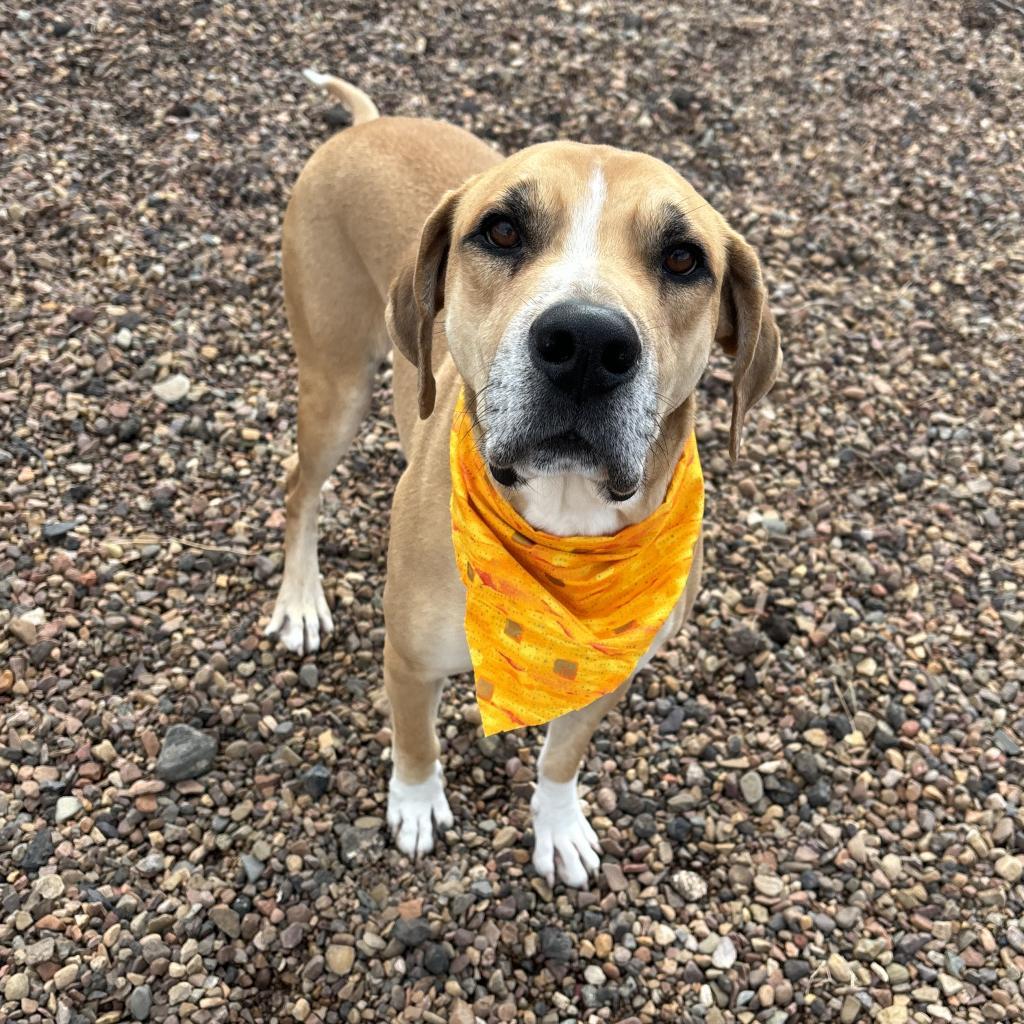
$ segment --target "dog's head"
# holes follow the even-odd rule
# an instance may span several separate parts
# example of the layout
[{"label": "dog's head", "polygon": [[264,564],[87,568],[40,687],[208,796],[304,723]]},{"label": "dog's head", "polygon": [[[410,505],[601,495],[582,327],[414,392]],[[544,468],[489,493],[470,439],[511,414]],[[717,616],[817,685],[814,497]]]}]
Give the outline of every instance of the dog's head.
[{"label": "dog's head", "polygon": [[625,500],[640,487],[666,417],[685,402],[707,367],[713,340],[735,358],[730,452],[736,457],[744,414],[773,385],[780,363],[779,335],[769,310],[757,254],[679,174],[655,158],[605,147],[561,142],[534,145],[476,176],[443,198],[424,225],[416,258],[394,279],[386,318],[395,345],[419,367],[421,417],[429,416],[435,402],[430,349],[435,315],[443,309],[448,346],[474,405],[484,457],[496,479],[507,486],[535,475],[572,472],[600,479],[610,500]]}]

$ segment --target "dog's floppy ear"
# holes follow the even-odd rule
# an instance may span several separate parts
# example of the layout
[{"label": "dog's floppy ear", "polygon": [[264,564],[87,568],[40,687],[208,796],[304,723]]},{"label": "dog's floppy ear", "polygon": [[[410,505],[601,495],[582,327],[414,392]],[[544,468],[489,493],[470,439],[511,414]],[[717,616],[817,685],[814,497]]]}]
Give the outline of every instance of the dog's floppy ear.
[{"label": "dog's floppy ear", "polygon": [[781,365],[780,335],[767,302],[767,295],[758,258],[753,248],[737,233],[729,229],[727,235],[725,280],[722,288],[716,338],[726,353],[734,357],[732,417],[730,431],[730,455],[734,459],[738,458],[743,421],[748,410],[770,390],[778,375]]},{"label": "dog's floppy ear", "polygon": [[418,396],[420,418],[427,419],[433,410],[435,398],[435,384],[432,367],[432,339],[434,318],[444,305],[444,282],[450,239],[451,220],[462,189],[448,192],[429,216],[423,227],[416,252],[404,265],[391,284],[385,316],[387,329],[393,343],[418,370]]}]

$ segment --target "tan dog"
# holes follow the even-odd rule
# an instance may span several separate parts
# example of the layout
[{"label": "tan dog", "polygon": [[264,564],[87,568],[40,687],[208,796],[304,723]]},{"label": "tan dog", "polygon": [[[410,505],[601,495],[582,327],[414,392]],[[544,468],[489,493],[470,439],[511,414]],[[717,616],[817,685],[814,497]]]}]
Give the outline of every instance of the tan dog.
[{"label": "tan dog", "polygon": [[[332,624],[319,579],[316,521],[321,487],[347,449],[369,406],[375,368],[395,344],[394,399],[399,436],[408,461],[394,498],[385,593],[384,679],[392,710],[394,751],[387,817],[400,849],[413,856],[432,849],[435,828],[453,825],[442,781],[435,716],[445,678],[472,670],[464,632],[465,592],[454,561],[449,510],[449,436],[456,396],[464,387],[480,450],[505,498],[535,527],[560,535],[609,534],[645,517],[659,504],[695,416],[695,393],[715,340],[735,359],[731,449],[736,456],[744,414],[771,387],[780,366],[779,341],[755,252],[673,169],[653,157],[607,147],[553,141],[504,157],[460,128],[429,120],[381,117],[366,94],[336,78],[306,72],[351,109],[355,126],[331,138],[309,160],[294,189],[284,222],[283,261],[286,305],[299,367],[298,460],[288,479],[285,576],[267,632],[295,652],[314,651]],[[578,887],[598,865],[597,841],[575,794],[577,769],[597,723],[628,687],[626,679],[616,692],[551,723],[539,761],[534,816],[536,869]],[[686,589],[647,657],[680,628],[700,585],[700,542]]]}]

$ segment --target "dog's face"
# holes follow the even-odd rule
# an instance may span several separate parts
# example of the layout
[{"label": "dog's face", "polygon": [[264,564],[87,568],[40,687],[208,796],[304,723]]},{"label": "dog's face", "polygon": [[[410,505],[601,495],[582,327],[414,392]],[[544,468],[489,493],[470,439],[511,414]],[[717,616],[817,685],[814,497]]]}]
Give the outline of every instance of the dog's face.
[{"label": "dog's face", "polygon": [[526,149],[449,193],[427,221],[415,263],[398,275],[392,290],[387,322],[397,346],[420,366],[421,415],[428,415],[434,401],[429,348],[434,315],[443,307],[447,341],[476,418],[483,455],[497,481],[508,486],[540,474],[577,472],[601,481],[609,501],[624,500],[640,489],[666,417],[684,403],[702,376],[715,338],[737,358],[733,431],[734,453],[744,412],[773,383],[779,364],[778,334],[768,310],[756,255],[682,177],[655,158],[605,147],[552,142]]}]

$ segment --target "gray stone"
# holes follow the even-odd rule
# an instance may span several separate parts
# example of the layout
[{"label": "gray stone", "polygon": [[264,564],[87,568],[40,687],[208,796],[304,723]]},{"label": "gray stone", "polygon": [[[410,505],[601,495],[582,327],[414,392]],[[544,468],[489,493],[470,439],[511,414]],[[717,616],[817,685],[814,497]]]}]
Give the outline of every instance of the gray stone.
[{"label": "gray stone", "polygon": [[26,847],[19,866],[26,874],[38,872],[39,868],[47,864],[54,851],[51,829],[44,828],[35,834]]},{"label": "gray stone", "polygon": [[802,959],[793,958],[785,961],[783,965],[783,972],[786,978],[791,982],[796,982],[805,978],[811,973],[811,966],[807,961]]},{"label": "gray stone", "polygon": [[763,641],[759,634],[746,627],[740,627],[730,632],[725,641],[725,645],[729,653],[739,658],[745,658],[759,652],[763,646]]},{"label": "gray stone", "polygon": [[142,956],[150,965],[157,960],[168,958],[171,952],[169,946],[156,934],[147,934],[140,941],[140,948]]},{"label": "gray stone", "polygon": [[909,971],[905,966],[894,961],[885,968],[890,985],[897,986],[907,983],[909,979]]},{"label": "gray stone", "polygon": [[753,805],[757,803],[764,795],[764,788],[762,779],[760,775],[757,771],[752,770],[743,774],[739,781],[741,791],[744,798],[748,804]]},{"label": "gray stone", "polygon": [[563,931],[557,928],[548,927],[542,929],[540,935],[540,952],[545,958],[555,961],[566,962],[570,959],[573,949],[573,939]]},{"label": "gray stone", "polygon": [[450,956],[440,943],[431,942],[424,947],[424,966],[432,975],[439,976],[447,974],[450,966]]},{"label": "gray stone", "polygon": [[164,855],[158,851],[152,851],[137,862],[135,866],[136,871],[142,878],[152,878],[162,873],[164,866]]},{"label": "gray stone", "polygon": [[256,883],[262,875],[265,869],[265,865],[257,858],[249,854],[243,854],[240,859],[243,870],[249,883]]},{"label": "gray stone", "polygon": [[887,946],[886,941],[881,938],[874,938],[866,937],[859,940],[854,948],[854,956],[859,960],[863,962],[870,962],[874,961],[886,950]]},{"label": "gray stone", "polygon": [[137,1021],[147,1021],[150,1015],[152,1004],[152,991],[149,985],[142,985],[134,988],[127,1000],[126,1006],[133,1019]]},{"label": "gray stone", "polygon": [[1019,756],[1022,751],[1021,747],[1004,729],[997,729],[993,734],[993,740],[998,749],[1009,756]]},{"label": "gray stone", "polygon": [[803,780],[808,784],[812,784],[818,780],[819,776],[819,770],[817,760],[813,752],[805,748],[801,748],[797,753],[794,759],[794,767]]},{"label": "gray stone", "polygon": [[325,794],[330,784],[331,778],[329,770],[323,764],[317,764],[310,768],[302,778],[303,790],[317,800]]},{"label": "gray stone", "polygon": [[52,937],[47,937],[29,945],[25,949],[25,962],[30,966],[34,966],[53,959],[55,952],[55,941]]},{"label": "gray stone", "polygon": [[172,782],[195,778],[209,770],[213,763],[217,752],[217,739],[188,725],[179,723],[171,726],[166,733],[156,765],[156,775],[162,780]]},{"label": "gray stone", "polygon": [[396,921],[392,931],[392,937],[402,943],[408,948],[416,948],[431,937],[431,928],[429,922],[421,917],[408,919],[400,918]]},{"label": "gray stone", "polygon": [[861,918],[861,914],[858,908],[850,906],[841,906],[836,911],[835,918],[837,925],[842,929],[846,931],[853,929],[859,924]]}]

